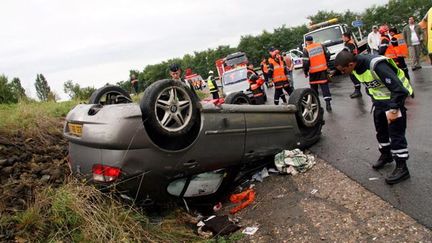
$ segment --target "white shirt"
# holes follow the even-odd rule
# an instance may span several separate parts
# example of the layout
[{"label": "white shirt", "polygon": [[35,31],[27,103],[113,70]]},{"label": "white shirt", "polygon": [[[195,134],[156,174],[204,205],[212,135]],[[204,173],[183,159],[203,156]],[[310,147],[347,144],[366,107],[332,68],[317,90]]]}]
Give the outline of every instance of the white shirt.
[{"label": "white shirt", "polygon": [[379,32],[376,32],[376,33],[372,31],[372,32],[368,34],[368,39],[367,37],[368,44],[370,48],[371,49],[378,50],[379,48],[380,40],[380,36]]},{"label": "white shirt", "polygon": [[411,41],[412,45],[419,45],[420,43],[419,39],[416,32],[415,31],[415,25],[409,25],[409,26],[411,30]]}]

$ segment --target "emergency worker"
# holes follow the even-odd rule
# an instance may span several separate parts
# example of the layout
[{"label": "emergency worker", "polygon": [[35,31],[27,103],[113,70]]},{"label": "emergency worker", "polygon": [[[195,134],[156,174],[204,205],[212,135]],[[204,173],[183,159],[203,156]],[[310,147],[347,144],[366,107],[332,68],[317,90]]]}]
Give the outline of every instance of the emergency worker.
[{"label": "emergency worker", "polygon": [[267,87],[271,87],[272,85],[273,84],[269,83],[268,72],[268,63],[266,58],[264,57],[263,57],[261,62],[260,65],[263,76]]},{"label": "emergency worker", "polygon": [[[352,53],[353,55],[357,55],[358,54],[358,50],[357,46],[354,42],[351,37],[351,33],[349,32],[345,32],[342,36],[342,38],[344,42],[344,49]],[[354,77],[353,78],[353,74],[351,74],[349,75],[351,80],[354,85],[354,91],[350,96],[350,98],[357,98],[362,96],[361,89],[361,85],[359,81]]]},{"label": "emergency worker", "polygon": [[355,56],[351,53],[346,51],[342,51],[336,56],[335,63],[336,68],[343,73],[353,73],[356,78],[365,86],[368,93],[371,96],[374,108],[374,122],[376,130],[376,137],[378,141],[381,154],[377,162],[371,166],[377,170],[383,167],[394,160],[396,161],[396,166],[392,172],[387,176],[385,180],[387,184],[393,184],[398,183],[410,177],[406,162],[409,156],[405,134],[406,126],[407,122],[406,115],[405,101],[408,95],[412,94],[413,90],[403,71],[397,66],[393,59],[375,55],[359,55]]},{"label": "emergency worker", "polygon": [[395,49],[392,44],[391,46],[390,40],[389,29],[387,25],[381,25],[379,29],[379,33],[381,34],[381,38],[378,53],[379,55],[383,55],[387,57],[392,59],[396,59],[397,58],[397,54]]},{"label": "emergency worker", "polygon": [[331,95],[328,83],[327,68],[327,62],[330,58],[330,54],[326,47],[325,47],[319,43],[313,43],[313,36],[306,36],[306,46],[303,51],[305,59],[303,67],[304,71],[305,77],[309,77],[309,82],[312,89],[318,93],[318,85],[320,85],[326,105],[326,109],[328,112],[332,111],[331,102]]},{"label": "emergency worker", "polygon": [[408,72],[408,67],[405,61],[405,58],[408,57],[408,47],[401,33],[398,33],[396,28],[392,28],[388,30],[391,37],[391,38],[390,42],[393,47],[395,50],[397,56],[396,59],[394,59],[400,69],[401,68],[404,72],[406,77],[410,80],[409,71]]},{"label": "emergency worker", "polygon": [[274,100],[274,104],[277,105],[279,104],[279,98],[281,98],[284,103],[288,103],[282,90],[285,90],[289,95],[293,92],[293,88],[289,84],[288,80],[287,75],[288,74],[286,65],[282,57],[279,53],[279,51],[271,47],[269,50],[270,57],[268,59],[268,75],[272,80],[274,84],[275,89]]},{"label": "emergency worker", "polygon": [[135,74],[131,74],[130,77],[131,86],[132,86],[134,93],[136,96],[138,93],[138,79]]},{"label": "emergency worker", "polygon": [[218,87],[214,79],[213,74],[214,74],[212,70],[210,72],[209,70],[209,75],[207,79],[207,84],[209,88],[209,92],[212,94],[212,98],[215,99],[219,99],[219,96]]},{"label": "emergency worker", "polygon": [[264,96],[264,92],[262,88],[262,86],[265,81],[254,71],[252,62],[247,65],[247,79],[249,83],[253,96],[254,96],[255,104],[260,105],[265,103]]},{"label": "emergency worker", "polygon": [[198,96],[191,82],[186,81],[185,79],[181,78],[182,70],[179,64],[175,63],[174,63],[169,66],[169,73],[171,77],[171,79],[177,81],[181,82],[187,86],[192,92],[195,97],[199,100]]}]

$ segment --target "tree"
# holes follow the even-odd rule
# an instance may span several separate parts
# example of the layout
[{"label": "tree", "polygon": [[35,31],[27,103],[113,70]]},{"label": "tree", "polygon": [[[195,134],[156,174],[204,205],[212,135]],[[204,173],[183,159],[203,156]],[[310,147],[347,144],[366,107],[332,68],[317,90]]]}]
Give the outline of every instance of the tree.
[{"label": "tree", "polygon": [[55,97],[55,95],[51,94],[51,90],[46,79],[45,78],[42,74],[37,74],[36,83],[35,81],[35,86],[37,94],[37,97],[42,101],[48,101],[50,97],[51,99]]},{"label": "tree", "polygon": [[11,83],[11,87],[12,91],[20,100],[28,98],[27,97],[25,93],[25,89],[22,86],[19,78],[16,77],[12,79]]},{"label": "tree", "polygon": [[18,98],[17,96],[12,90],[11,84],[8,82],[8,78],[4,75],[0,75],[0,104],[7,103],[16,103],[18,102]]},{"label": "tree", "polygon": [[72,80],[69,80],[64,83],[64,92],[69,95],[71,99],[80,100],[87,100],[96,89],[93,87],[87,87],[81,88],[79,84],[74,84]]}]

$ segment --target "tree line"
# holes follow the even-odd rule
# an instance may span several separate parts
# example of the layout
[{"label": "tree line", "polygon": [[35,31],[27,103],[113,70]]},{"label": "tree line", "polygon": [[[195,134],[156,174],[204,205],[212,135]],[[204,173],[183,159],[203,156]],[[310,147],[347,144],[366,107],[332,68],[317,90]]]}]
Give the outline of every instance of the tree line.
[{"label": "tree line", "polygon": [[[144,90],[146,87],[155,81],[168,77],[168,68],[171,63],[179,63],[183,69],[191,68],[193,72],[199,74],[205,78],[210,70],[216,71],[215,64],[216,60],[224,57],[233,52],[241,51],[246,53],[250,62],[257,66],[263,58],[267,56],[267,48],[274,47],[284,51],[297,48],[301,46],[303,39],[303,35],[308,32],[306,24],[301,26],[289,27],[284,25],[275,29],[271,32],[265,31],[256,36],[250,35],[241,36],[240,41],[237,47],[233,47],[226,45],[222,45],[215,48],[211,48],[201,51],[196,51],[192,54],[187,54],[182,57],[174,58],[155,64],[150,64],[145,66],[142,71],[138,70],[130,70],[129,75],[134,74],[138,77],[140,91]],[[366,9],[361,13],[349,10],[342,13],[331,11],[319,11],[315,14],[307,17],[310,23],[317,23],[325,21],[332,18],[338,18],[339,22],[351,25],[352,21],[359,19],[363,21],[364,25],[362,28],[364,32],[368,33],[373,25],[387,24],[400,30],[406,24],[409,17],[413,15],[418,22],[429,9],[431,4],[430,0],[389,0],[387,4],[379,5],[374,5]],[[18,78],[13,78],[10,83],[3,74],[0,78],[0,103],[14,103],[26,96]],[[87,99],[96,88],[90,87],[81,87],[70,80],[64,83],[64,91],[73,99]],[[35,86],[39,100],[44,101],[55,100],[55,94],[51,91],[45,78],[42,74],[38,74],[36,79]],[[125,80],[115,83],[130,92],[131,84],[129,80]]]}]

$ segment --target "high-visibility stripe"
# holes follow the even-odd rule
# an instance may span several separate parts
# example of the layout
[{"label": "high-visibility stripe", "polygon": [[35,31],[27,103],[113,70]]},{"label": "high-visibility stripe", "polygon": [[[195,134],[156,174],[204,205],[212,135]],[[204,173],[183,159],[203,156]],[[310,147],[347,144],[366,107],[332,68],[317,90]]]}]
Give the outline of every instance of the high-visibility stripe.
[{"label": "high-visibility stripe", "polygon": [[409,156],[409,154],[395,154],[396,157],[401,158],[408,158]]},{"label": "high-visibility stripe", "polygon": [[406,147],[405,149],[393,150],[390,151],[393,153],[404,153],[408,152],[408,150]]},{"label": "high-visibility stripe", "polygon": [[310,81],[310,84],[321,84],[326,83],[329,81],[326,79],[324,80],[318,80]]},{"label": "high-visibility stripe", "polygon": [[388,143],[381,143],[377,144],[379,145],[379,148],[386,147],[391,145],[389,141]]}]

